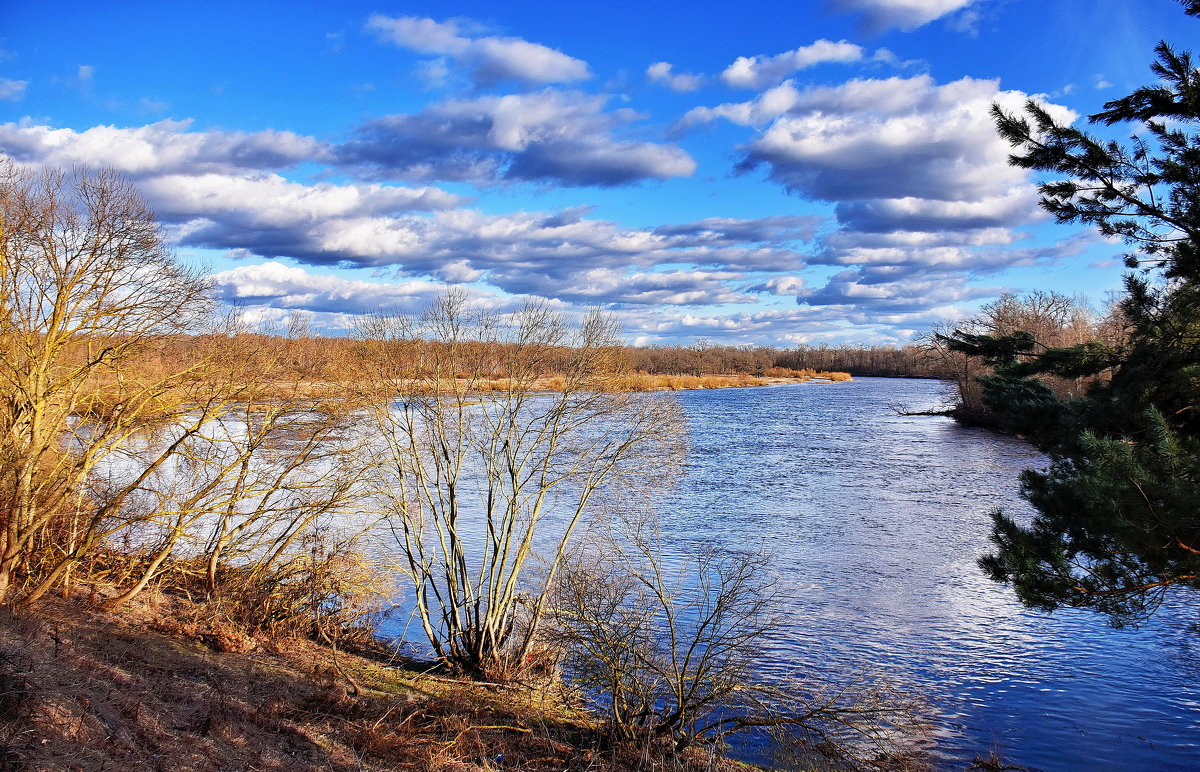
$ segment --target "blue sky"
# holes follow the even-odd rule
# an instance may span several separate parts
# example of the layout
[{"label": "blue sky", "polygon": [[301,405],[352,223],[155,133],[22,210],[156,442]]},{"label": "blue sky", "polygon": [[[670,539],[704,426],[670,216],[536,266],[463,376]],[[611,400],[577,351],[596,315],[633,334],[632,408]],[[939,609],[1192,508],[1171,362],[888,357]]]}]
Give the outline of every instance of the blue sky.
[{"label": "blue sky", "polygon": [[823,0],[661,3],[461,2],[55,3],[53,7],[0,1],[0,151],[20,164],[112,166],[133,178],[156,211],[182,259],[205,266],[221,298],[255,319],[281,324],[298,314],[330,333],[346,329],[354,314],[381,307],[416,310],[449,284],[462,286],[479,306],[504,309],[537,295],[572,314],[598,306],[618,316],[631,342],[765,344],[903,343],[936,322],[965,317],[1001,293],[1041,288],[1086,295],[1097,307],[1120,285],[1122,244],[1106,243],[1086,229],[1055,225],[1037,210],[1033,177],[1010,167],[987,113],[993,102],[1014,110],[1034,98],[1068,121],[1149,81],[1153,45],[1161,38],[1195,50],[1200,28],[1171,0]]}]

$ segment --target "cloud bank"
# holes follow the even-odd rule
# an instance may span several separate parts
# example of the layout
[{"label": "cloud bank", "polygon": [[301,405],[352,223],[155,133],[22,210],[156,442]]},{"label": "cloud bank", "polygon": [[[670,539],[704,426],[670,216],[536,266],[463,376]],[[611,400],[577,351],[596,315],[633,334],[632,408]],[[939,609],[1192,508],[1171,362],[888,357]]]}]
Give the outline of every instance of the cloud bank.
[{"label": "cloud bank", "polygon": [[[329,327],[345,327],[354,313],[389,306],[413,311],[451,283],[464,285],[477,303],[499,308],[526,294],[547,297],[566,310],[600,306],[615,311],[645,343],[705,335],[743,341],[807,342],[873,339],[896,341],[1001,290],[1002,273],[1079,253],[1079,242],[1033,247],[1022,230],[1040,216],[1028,174],[1007,164],[1008,147],[996,136],[988,110],[993,103],[1016,109],[1030,96],[979,77],[940,82],[929,76],[864,77],[895,56],[845,40],[823,39],[776,54],[741,55],[715,76],[679,72],[666,60],[648,66],[640,90],[628,73],[596,87],[589,64],[546,45],[495,34],[468,20],[375,14],[364,25],[369,36],[422,58],[423,73],[444,90],[417,105],[361,117],[338,134],[311,136],[289,130],[235,131],[170,120],[125,127],[56,128],[31,120],[0,125],[0,151],[23,164],[110,166],[134,178],[174,241],[184,249],[218,250],[241,263],[212,275],[219,297],[270,319],[311,312]],[[715,190],[721,177],[741,175],[808,202],[804,215],[727,217],[718,198],[698,208],[704,215],[667,223],[653,212],[677,211],[656,201],[621,223],[619,188],[658,188],[667,197],[684,191],[678,181],[695,177]],[[969,8],[972,0],[834,0],[833,6],[877,28],[912,29]],[[694,107],[675,122],[676,136],[666,140],[654,117],[631,107],[665,89],[684,96],[715,87],[749,90],[731,101]],[[820,78],[858,64],[857,77],[822,86],[806,83],[821,65]],[[695,129],[716,124],[720,147],[706,155]],[[0,80],[0,99],[20,99],[27,83]],[[1075,118],[1060,106],[1045,105],[1061,121]]]},{"label": "cloud bank", "polygon": [[[823,236],[807,264],[843,267],[821,287],[793,286],[798,303],[854,309],[884,308],[908,314],[931,304],[942,307],[996,294],[996,287],[971,287],[971,280],[1065,255],[1062,249],[1013,249],[1022,236],[1018,229],[1041,218],[1036,193],[1026,172],[1008,164],[1009,146],[996,135],[990,113],[991,104],[1017,110],[1030,96],[1022,92],[1001,90],[997,81],[966,78],[940,85],[929,75],[854,80],[832,86],[801,87],[789,80],[766,90],[750,101],[692,109],[679,123],[682,128],[723,120],[750,130],[736,168],[745,175],[761,168],[769,179],[791,193],[810,200],[833,203],[838,228]],[[1070,122],[1077,116],[1064,108],[1042,102],[1058,120]],[[761,290],[779,293],[782,283],[767,283]]]},{"label": "cloud bank", "polygon": [[622,139],[615,132],[640,117],[629,109],[606,111],[607,97],[549,89],[533,93],[445,101],[413,114],[399,114],[371,120],[356,129],[352,138],[334,150],[335,161],[370,179],[398,179],[412,181],[452,180],[486,184],[507,180],[546,182],[568,186],[620,186],[642,181],[687,177],[695,171],[696,163],[684,150],[674,145]]}]

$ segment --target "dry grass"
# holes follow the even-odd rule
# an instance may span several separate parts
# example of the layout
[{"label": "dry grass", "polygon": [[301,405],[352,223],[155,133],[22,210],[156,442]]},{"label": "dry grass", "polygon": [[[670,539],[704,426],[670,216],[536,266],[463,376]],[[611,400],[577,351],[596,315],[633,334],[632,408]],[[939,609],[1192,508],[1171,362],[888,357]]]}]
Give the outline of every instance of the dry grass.
[{"label": "dry grass", "polygon": [[[767,369],[761,376],[744,373],[721,375],[667,375],[639,372],[627,373],[589,383],[587,387],[605,390],[638,392],[713,389],[758,386],[810,381],[814,380],[839,382],[852,380],[849,373],[773,367]],[[381,397],[381,392],[367,393],[360,384],[329,381],[317,382],[280,384],[280,397],[287,388],[290,394],[300,393],[310,399],[327,398],[334,395],[355,393],[362,400]],[[523,384],[503,377],[477,379],[459,379],[454,388],[479,394],[492,393],[506,393],[527,387]],[[555,392],[565,388],[565,378],[560,375],[547,375],[532,381],[527,385],[531,390]],[[409,384],[415,393],[422,391]]]},{"label": "dry grass", "polygon": [[618,388],[631,391],[651,391],[712,389],[759,386],[815,380],[838,381],[849,381],[851,377],[849,373],[823,372],[808,370],[794,370],[787,368],[768,368],[761,377],[745,373],[729,375],[659,375],[643,373],[635,373],[625,376],[619,383]]},{"label": "dry grass", "polygon": [[[333,657],[330,649],[305,640],[263,640],[237,631],[183,599],[152,595],[118,615],[101,612],[83,600],[47,600],[35,613],[0,610],[0,770],[74,771],[211,770],[351,771],[414,770],[474,772],[497,770],[731,770],[742,766],[706,757],[677,759],[608,744],[586,715],[576,712],[558,689],[488,685],[423,673],[387,657],[384,650]],[[350,675],[362,688],[355,695],[338,672]]]}]

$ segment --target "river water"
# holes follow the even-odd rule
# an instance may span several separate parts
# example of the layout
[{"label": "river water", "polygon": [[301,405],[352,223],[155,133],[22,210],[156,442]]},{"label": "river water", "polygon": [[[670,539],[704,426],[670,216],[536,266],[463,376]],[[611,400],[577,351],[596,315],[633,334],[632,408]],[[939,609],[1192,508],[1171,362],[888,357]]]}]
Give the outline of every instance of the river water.
[{"label": "river water", "polygon": [[1019,471],[1045,463],[1027,444],[939,417],[901,415],[895,410],[935,407],[944,401],[943,385],[935,381],[859,378],[847,383],[686,392],[678,394],[689,422],[691,449],[686,473],[663,507],[663,537],[680,556],[702,545],[767,550],[772,554],[787,622],[770,643],[772,668],[839,683],[861,675],[882,677],[926,701],[932,725],[928,748],[938,766],[962,770],[977,756],[996,751],[1005,763],[1043,770],[1200,769],[1200,639],[1194,605],[1176,602],[1139,628],[1113,629],[1096,613],[1069,609],[1047,614],[1022,608],[1009,589],[985,578],[975,561],[989,549],[990,510],[1030,514],[1017,492]]}]

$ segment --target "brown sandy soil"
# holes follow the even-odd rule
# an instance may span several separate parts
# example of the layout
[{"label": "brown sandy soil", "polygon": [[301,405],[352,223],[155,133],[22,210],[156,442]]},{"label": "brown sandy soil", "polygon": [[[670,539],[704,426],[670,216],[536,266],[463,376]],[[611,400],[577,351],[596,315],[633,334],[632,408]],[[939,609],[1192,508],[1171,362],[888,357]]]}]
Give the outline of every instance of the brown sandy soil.
[{"label": "brown sandy soil", "polygon": [[[731,770],[745,767],[699,754],[690,759],[648,759],[627,748],[612,749],[587,714],[571,709],[561,688],[487,685],[421,672],[380,650],[347,655],[307,640],[262,641],[233,629],[221,619],[182,599],[153,595],[118,614],[103,612],[81,599],[45,601],[32,611],[0,610],[0,770],[126,772],[181,770],[224,772],[247,770],[370,772],[377,770],[481,771],[486,770]],[[362,688],[357,695],[343,674],[349,675]]]}]

